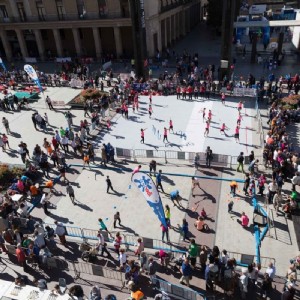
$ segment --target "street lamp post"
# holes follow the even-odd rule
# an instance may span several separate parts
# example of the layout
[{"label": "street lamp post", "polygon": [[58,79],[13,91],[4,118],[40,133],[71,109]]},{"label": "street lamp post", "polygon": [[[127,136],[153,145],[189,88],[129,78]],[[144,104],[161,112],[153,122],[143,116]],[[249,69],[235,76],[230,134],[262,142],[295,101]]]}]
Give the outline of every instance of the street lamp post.
[{"label": "street lamp post", "polygon": [[141,77],[145,78],[145,73],[144,62],[146,55],[146,38],[145,23],[144,0],[129,0],[130,6],[130,10],[132,23],[133,45],[134,51],[135,69],[137,77]]}]

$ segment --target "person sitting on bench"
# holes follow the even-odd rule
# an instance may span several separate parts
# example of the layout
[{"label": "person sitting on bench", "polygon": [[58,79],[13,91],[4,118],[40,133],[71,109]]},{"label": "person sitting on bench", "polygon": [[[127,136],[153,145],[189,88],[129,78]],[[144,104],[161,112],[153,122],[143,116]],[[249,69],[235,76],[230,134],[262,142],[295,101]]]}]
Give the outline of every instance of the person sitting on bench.
[{"label": "person sitting on bench", "polygon": [[194,224],[198,231],[205,231],[209,230],[209,227],[208,226],[204,221],[203,217],[199,216],[197,221],[194,223],[196,224]]}]

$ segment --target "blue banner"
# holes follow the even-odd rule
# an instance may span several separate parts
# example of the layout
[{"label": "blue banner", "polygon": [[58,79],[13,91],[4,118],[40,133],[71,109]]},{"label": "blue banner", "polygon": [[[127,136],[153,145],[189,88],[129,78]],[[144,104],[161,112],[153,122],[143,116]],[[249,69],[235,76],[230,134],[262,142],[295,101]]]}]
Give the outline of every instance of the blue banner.
[{"label": "blue banner", "polygon": [[132,175],[132,181],[137,187],[141,192],[151,208],[158,218],[162,225],[163,224],[167,229],[167,225],[163,208],[160,196],[155,184],[149,175],[141,172],[138,172]]},{"label": "blue banner", "polygon": [[43,92],[43,89],[41,85],[38,77],[36,72],[32,66],[27,64],[28,65],[24,65],[24,69],[25,71],[28,75],[34,82],[38,87],[41,92]]},{"label": "blue banner", "polygon": [[2,60],[2,58],[0,58],[0,66],[4,69],[5,73],[7,70],[5,65]]}]

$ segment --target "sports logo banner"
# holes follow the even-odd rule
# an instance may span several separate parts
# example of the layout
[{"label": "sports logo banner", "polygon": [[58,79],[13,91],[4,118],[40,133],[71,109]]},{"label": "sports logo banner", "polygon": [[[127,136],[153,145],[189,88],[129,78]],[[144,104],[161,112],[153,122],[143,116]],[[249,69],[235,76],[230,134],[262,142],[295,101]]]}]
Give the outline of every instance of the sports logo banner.
[{"label": "sports logo banner", "polygon": [[24,65],[24,70],[28,75],[34,82],[37,85],[41,92],[43,92],[43,89],[41,85],[38,77],[36,72],[32,66],[27,64],[28,65]]},{"label": "sports logo banner", "polygon": [[157,216],[161,223],[166,227],[167,227],[165,216],[160,196],[155,184],[149,175],[145,174],[141,172],[138,172],[132,175],[132,181],[137,187],[141,192],[146,200],[153,211]]}]

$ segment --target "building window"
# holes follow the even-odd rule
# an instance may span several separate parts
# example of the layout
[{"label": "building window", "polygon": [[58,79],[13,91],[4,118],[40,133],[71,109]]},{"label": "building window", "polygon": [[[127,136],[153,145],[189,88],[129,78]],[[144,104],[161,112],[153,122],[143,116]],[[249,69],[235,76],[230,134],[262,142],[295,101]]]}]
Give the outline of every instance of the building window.
[{"label": "building window", "polygon": [[107,10],[106,4],[106,0],[98,0],[99,16],[101,17],[106,16]]},{"label": "building window", "polygon": [[41,21],[45,21],[45,10],[44,6],[43,1],[36,1],[36,5],[39,19]]},{"label": "building window", "polygon": [[86,13],[84,2],[84,0],[76,0],[77,2],[77,7],[79,18],[82,19],[85,17]]},{"label": "building window", "polygon": [[129,1],[127,0],[120,0],[121,9],[121,13],[122,17],[127,18],[131,17],[130,16],[129,7]]},{"label": "building window", "polygon": [[19,15],[21,22],[25,22],[27,18],[26,15],[23,2],[17,2],[17,7],[19,14]]},{"label": "building window", "polygon": [[56,5],[58,17],[59,20],[64,20],[65,18],[65,12],[62,0],[56,0]]},{"label": "building window", "polygon": [[0,5],[0,17],[4,19],[4,18],[8,18],[8,14],[6,8],[6,6],[4,5]]}]

